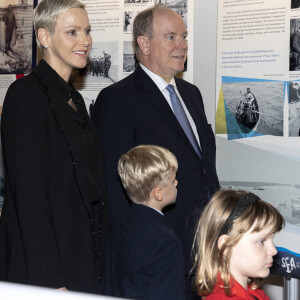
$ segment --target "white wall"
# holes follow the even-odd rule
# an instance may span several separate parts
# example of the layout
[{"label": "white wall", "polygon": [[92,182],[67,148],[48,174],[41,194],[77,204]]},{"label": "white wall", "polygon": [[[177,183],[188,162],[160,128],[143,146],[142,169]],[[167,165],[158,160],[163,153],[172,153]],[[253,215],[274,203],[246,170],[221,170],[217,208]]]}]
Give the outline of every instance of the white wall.
[{"label": "white wall", "polygon": [[216,106],[215,101],[216,97],[215,93],[216,77],[216,57],[217,35],[217,10],[218,0],[194,0],[194,18],[195,22],[194,27],[194,50],[193,48],[194,56],[194,84],[197,85],[201,92],[203,97],[208,122],[212,124],[213,130],[215,127],[215,108]]}]

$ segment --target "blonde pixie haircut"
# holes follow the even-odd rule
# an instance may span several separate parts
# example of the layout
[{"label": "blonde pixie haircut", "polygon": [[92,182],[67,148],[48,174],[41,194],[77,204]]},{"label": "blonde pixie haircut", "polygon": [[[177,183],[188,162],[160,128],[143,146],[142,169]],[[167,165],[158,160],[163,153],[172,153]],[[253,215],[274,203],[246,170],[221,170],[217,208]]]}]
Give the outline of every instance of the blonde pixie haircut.
[{"label": "blonde pixie haircut", "polygon": [[[230,272],[229,263],[232,249],[239,241],[243,234],[250,230],[254,223],[256,225],[252,232],[258,232],[267,226],[273,226],[272,234],[280,231],[284,225],[284,219],[274,206],[262,200],[255,201],[247,208],[232,222],[232,226],[227,234],[228,238],[220,250],[218,247],[218,240],[228,217],[236,204],[241,198],[247,194],[245,191],[240,190],[236,191],[227,189],[223,189],[215,193],[205,208],[196,227],[196,231],[192,250],[195,260],[193,270],[195,273],[195,287],[199,294],[203,296],[211,294],[218,280],[218,274],[220,274],[223,285],[226,295],[231,295],[230,276],[233,280],[234,278]],[[261,279],[254,278],[249,281],[252,290],[258,288]]]},{"label": "blonde pixie haircut", "polygon": [[178,167],[178,163],[175,155],[165,148],[153,145],[140,145],[123,154],[120,159],[118,165],[118,172],[127,194],[132,201],[137,204],[146,203],[149,199],[150,193],[156,186],[164,186],[170,177],[172,171],[177,172]]},{"label": "blonde pixie haircut", "polygon": [[38,30],[41,28],[48,30],[52,34],[54,33],[56,24],[57,17],[61,14],[72,8],[80,8],[85,9],[85,5],[79,1],[75,0],[41,0],[37,6],[34,11],[33,17],[33,21],[36,38],[38,46],[41,47],[41,45],[38,39]]}]

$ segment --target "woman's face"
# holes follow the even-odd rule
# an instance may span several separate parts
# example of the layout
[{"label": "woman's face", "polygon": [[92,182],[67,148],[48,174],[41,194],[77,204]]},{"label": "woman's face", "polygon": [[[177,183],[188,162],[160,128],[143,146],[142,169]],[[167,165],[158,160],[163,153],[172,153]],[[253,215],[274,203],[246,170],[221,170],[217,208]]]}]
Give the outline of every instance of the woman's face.
[{"label": "woman's face", "polygon": [[71,73],[74,68],[83,68],[86,66],[88,54],[92,44],[92,40],[90,33],[91,28],[87,14],[85,10],[81,8],[72,8],[59,15],[57,19],[54,33],[50,36],[49,51],[45,58],[51,67],[64,79],[68,81]]}]

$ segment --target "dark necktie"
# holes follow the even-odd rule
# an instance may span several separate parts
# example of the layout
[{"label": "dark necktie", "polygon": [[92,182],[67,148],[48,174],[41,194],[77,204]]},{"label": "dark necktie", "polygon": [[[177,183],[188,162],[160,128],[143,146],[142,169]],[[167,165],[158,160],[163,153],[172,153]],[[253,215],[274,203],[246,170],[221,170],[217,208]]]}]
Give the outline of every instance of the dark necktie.
[{"label": "dark necktie", "polygon": [[176,93],[173,85],[169,84],[166,88],[170,95],[171,102],[173,109],[175,115],[177,119],[185,133],[193,147],[196,152],[200,158],[202,158],[201,153],[201,151],[198,143],[192,129],[180,100],[177,95]]}]

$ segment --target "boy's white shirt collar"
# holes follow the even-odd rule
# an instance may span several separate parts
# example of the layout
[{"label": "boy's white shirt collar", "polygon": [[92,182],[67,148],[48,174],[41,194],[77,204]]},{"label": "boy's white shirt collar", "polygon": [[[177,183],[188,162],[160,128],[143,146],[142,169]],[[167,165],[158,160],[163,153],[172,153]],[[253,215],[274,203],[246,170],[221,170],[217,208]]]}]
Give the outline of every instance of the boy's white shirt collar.
[{"label": "boy's white shirt collar", "polygon": [[146,206],[158,212],[159,213],[164,216],[164,214],[159,210],[150,206],[144,204],[140,204]]}]

